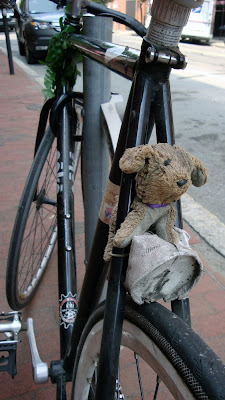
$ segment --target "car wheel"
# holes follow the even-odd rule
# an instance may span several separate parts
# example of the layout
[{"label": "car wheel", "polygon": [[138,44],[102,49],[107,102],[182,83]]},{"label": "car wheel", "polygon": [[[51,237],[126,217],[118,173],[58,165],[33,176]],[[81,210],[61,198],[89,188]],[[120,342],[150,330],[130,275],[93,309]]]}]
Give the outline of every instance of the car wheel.
[{"label": "car wheel", "polygon": [[28,63],[29,64],[33,64],[37,62],[36,58],[35,57],[31,51],[29,50],[28,45],[26,40],[25,39],[24,46],[26,59]]}]

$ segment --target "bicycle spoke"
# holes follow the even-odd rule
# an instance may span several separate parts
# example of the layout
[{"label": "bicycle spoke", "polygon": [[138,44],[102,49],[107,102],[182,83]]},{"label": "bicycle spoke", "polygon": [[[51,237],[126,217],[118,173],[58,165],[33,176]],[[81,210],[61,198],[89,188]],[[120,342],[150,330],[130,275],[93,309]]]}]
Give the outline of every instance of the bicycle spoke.
[{"label": "bicycle spoke", "polygon": [[118,400],[125,400],[125,398],[122,392],[122,388],[120,384],[119,377],[119,372],[118,375],[118,379],[116,381],[116,390],[115,397],[116,395],[115,399]]},{"label": "bicycle spoke", "polygon": [[[21,267],[18,271],[18,280],[20,289],[19,290],[21,294],[26,291],[29,286],[41,267],[41,262],[46,251],[54,230],[56,223],[56,209],[52,207],[50,208],[42,205],[38,212],[36,209],[36,205],[34,203],[29,215],[32,217],[29,230],[24,238],[20,256],[21,258]],[[24,274],[22,283],[20,280],[23,274]],[[50,226],[49,224],[49,220],[52,220]],[[27,259],[27,253],[29,256]]]},{"label": "bicycle spoke", "polygon": [[[28,276],[29,275],[33,276],[34,274],[34,253],[35,255],[34,249],[35,241],[37,226],[37,215],[35,214],[32,222],[32,226],[34,226],[33,233],[34,231],[34,235],[32,235],[32,240],[27,240],[26,245],[26,250],[24,254],[23,259],[22,267],[20,271],[18,271],[18,278],[23,276],[22,275],[24,270],[26,269],[26,272],[22,282],[21,281],[20,288],[21,286],[20,291],[21,293],[25,291],[27,285],[26,284]],[[27,248],[29,250],[30,256],[27,261],[25,261],[27,252]],[[32,251],[30,251],[31,247]],[[28,268],[25,267],[29,266],[28,267]]]},{"label": "bicycle spoke", "polygon": [[[37,228],[41,227],[44,231],[44,237],[46,242],[48,242],[51,236],[47,233],[55,226],[55,223],[51,225],[47,231],[43,223],[44,221],[48,216],[46,214],[46,217],[41,219],[39,223],[36,222],[38,218],[38,215],[35,214],[33,220],[32,225],[31,223],[31,228],[28,233],[26,237],[24,238],[23,243],[27,243],[30,244],[31,242],[31,237],[36,237],[36,234]],[[37,248],[39,253],[39,243],[37,243],[35,248],[34,251],[35,255],[37,252]],[[23,248],[21,252],[22,255],[25,251],[25,256],[26,254],[26,248]],[[42,234],[41,237],[42,239]],[[32,248],[34,247],[33,245]]]},{"label": "bicycle spoke", "polygon": [[142,383],[140,371],[139,362],[138,356],[135,352],[134,355],[134,356],[136,364],[138,378],[140,391],[141,397],[142,400],[144,400],[144,396]]},{"label": "bicycle spoke", "polygon": [[[45,210],[49,211],[48,214],[46,214],[44,218],[41,219],[39,225],[38,223],[37,227],[42,224],[43,226],[43,222],[48,218],[49,218],[49,216],[51,213],[53,217],[54,216],[55,218],[56,214],[56,213],[51,212],[51,210],[48,210],[46,207]],[[35,229],[31,229],[30,227],[29,231],[25,237],[24,236],[23,242],[26,242],[24,241],[29,240],[29,236],[33,233]],[[36,215],[36,213],[34,216],[35,219]],[[33,224],[32,222],[31,226],[32,228],[32,224]],[[32,213],[31,211],[30,215]],[[51,216],[50,218],[52,218]]]},{"label": "bicycle spoke", "polygon": [[156,387],[153,400],[156,400],[158,392],[160,381],[161,383],[161,378],[160,380],[159,376],[157,376],[156,381]]},{"label": "bicycle spoke", "polygon": [[[20,249],[22,250],[20,254],[21,259],[21,263],[22,267],[19,271],[18,269],[18,278],[21,277],[23,271],[27,263],[27,261],[25,261],[28,247],[29,247],[30,241],[30,232],[28,236],[27,236],[29,240],[28,240],[25,238],[24,237],[23,243],[25,243],[25,245]],[[31,223],[32,230],[35,231],[35,227],[36,225],[35,220],[36,222],[35,214],[34,216]],[[29,262],[29,259],[28,260]]]},{"label": "bicycle spoke", "polygon": [[[34,248],[34,244],[32,245],[33,249],[31,252],[29,248],[30,257],[23,263],[23,267],[20,271],[19,276],[21,276],[24,269],[27,271],[23,281],[20,285],[20,291],[22,292],[27,289],[31,282],[37,274],[39,269],[43,268],[44,254],[46,253],[48,241],[45,241],[45,245],[44,247],[42,241],[40,241],[39,245]],[[49,239],[49,242],[51,242],[50,240],[55,230],[52,230],[51,235],[48,235]],[[35,264],[37,268],[33,269],[33,267]],[[26,257],[26,253],[25,252],[24,258]],[[33,242],[35,243],[35,236]]]}]

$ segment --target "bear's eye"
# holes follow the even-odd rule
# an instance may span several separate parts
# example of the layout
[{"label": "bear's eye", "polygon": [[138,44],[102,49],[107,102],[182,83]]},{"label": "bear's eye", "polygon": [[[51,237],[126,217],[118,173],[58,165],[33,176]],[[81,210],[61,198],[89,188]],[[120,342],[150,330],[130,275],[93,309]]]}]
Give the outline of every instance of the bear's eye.
[{"label": "bear's eye", "polygon": [[170,164],[171,162],[171,160],[169,159],[165,161],[164,162],[165,167],[166,166]]}]

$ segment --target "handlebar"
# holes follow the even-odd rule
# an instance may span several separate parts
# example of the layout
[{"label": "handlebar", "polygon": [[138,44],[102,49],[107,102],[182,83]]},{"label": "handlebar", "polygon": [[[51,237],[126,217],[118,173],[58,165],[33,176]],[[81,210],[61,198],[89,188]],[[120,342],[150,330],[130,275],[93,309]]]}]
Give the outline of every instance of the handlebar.
[{"label": "handlebar", "polygon": [[82,6],[86,7],[87,11],[97,16],[99,16],[112,17],[114,21],[122,24],[130,28],[134,31],[140,36],[143,37],[147,34],[147,30],[140,22],[133,18],[128,16],[128,15],[122,13],[114,10],[112,10],[100,4],[92,2],[93,1],[87,0],[82,2]]}]

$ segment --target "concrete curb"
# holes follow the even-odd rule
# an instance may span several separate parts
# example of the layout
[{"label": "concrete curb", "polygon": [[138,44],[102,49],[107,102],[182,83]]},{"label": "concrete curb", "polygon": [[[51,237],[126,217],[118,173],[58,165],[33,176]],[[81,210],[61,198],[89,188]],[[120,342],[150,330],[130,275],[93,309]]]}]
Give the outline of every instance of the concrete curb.
[{"label": "concrete curb", "polygon": [[211,43],[209,43],[213,46],[218,47],[225,49],[225,38],[222,39],[218,38],[219,39],[214,38],[216,39],[212,39]]},{"label": "concrete curb", "polygon": [[[42,87],[40,88],[44,88],[44,79],[39,76],[29,65],[25,65],[22,61],[15,56],[13,56],[13,62],[14,62],[28,75],[34,80]],[[7,51],[5,47],[0,46],[0,52],[1,50],[3,54],[7,55]]]},{"label": "concrete curb", "polygon": [[225,244],[224,240],[225,234],[225,226],[215,215],[211,213],[197,202],[193,200],[193,198],[187,194],[185,194],[181,197],[182,211],[183,219],[213,248],[220,254],[225,257]]}]

